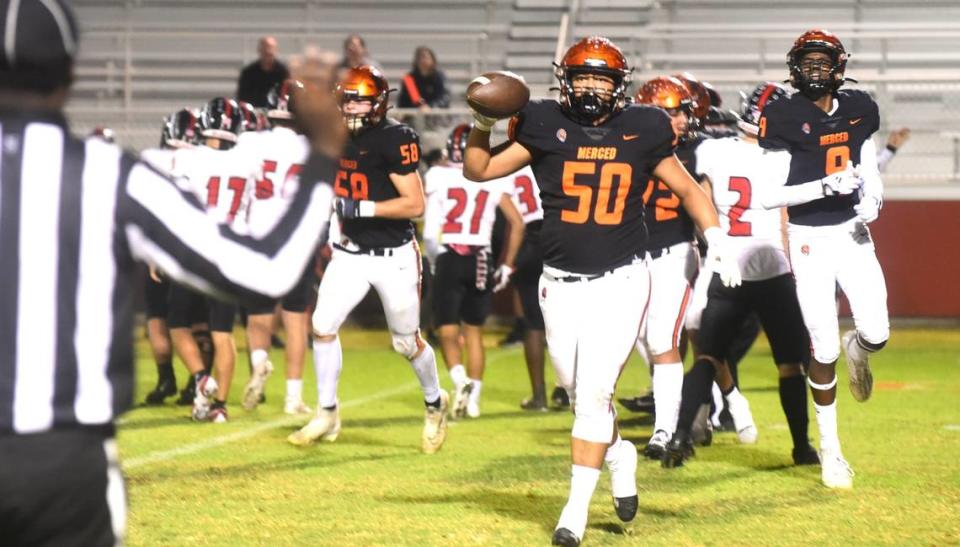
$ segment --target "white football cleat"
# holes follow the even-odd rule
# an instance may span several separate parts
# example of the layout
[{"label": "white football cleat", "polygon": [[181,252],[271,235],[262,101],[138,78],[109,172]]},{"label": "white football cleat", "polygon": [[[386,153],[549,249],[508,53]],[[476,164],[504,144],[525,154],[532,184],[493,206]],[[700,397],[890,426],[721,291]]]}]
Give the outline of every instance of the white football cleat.
[{"label": "white football cleat", "polygon": [[435,408],[431,406],[427,406],[425,413],[424,426],[422,434],[422,451],[427,454],[433,454],[440,450],[445,440],[448,422],[447,417],[449,410],[449,396],[446,391],[440,390],[440,408]]},{"label": "white football cleat", "polygon": [[293,433],[287,437],[287,441],[291,444],[298,446],[307,446],[318,440],[332,442],[336,440],[341,430],[341,422],[339,414],[339,406],[331,410],[318,408],[315,417],[299,430]]},{"label": "white football cleat", "polygon": [[820,456],[821,464],[821,476],[822,482],[826,487],[834,489],[850,489],[853,485],[854,472],[848,463],[843,457],[841,452],[838,451],[834,452],[821,452]]},{"label": "white football cleat", "polygon": [[478,418],[481,414],[478,401],[477,403],[472,401],[467,404],[466,411],[466,416],[470,418]]},{"label": "white football cleat", "polygon": [[455,385],[453,392],[453,404],[451,409],[452,417],[457,419],[462,418],[466,415],[469,401],[469,397],[473,389],[473,383],[468,380],[467,382]]},{"label": "white football cleat", "polygon": [[242,403],[243,408],[247,410],[253,410],[258,406],[260,399],[263,394],[266,382],[273,370],[273,365],[268,359],[254,366],[249,380],[244,389],[244,393]]},{"label": "white football cleat", "polygon": [[842,338],[842,346],[844,350],[847,366],[850,391],[857,402],[863,402],[869,399],[872,394],[873,378],[869,363],[868,353],[861,348],[854,348],[857,343],[857,330],[846,331]]},{"label": "white football cleat", "polygon": [[196,421],[206,421],[209,416],[211,404],[211,397],[218,391],[218,385],[214,378],[208,374],[204,374],[196,384],[194,401],[191,413],[192,418]]},{"label": "white football cleat", "polygon": [[738,439],[741,444],[756,444],[758,436],[758,431],[751,413],[748,401],[741,395],[737,397],[728,397],[727,402],[730,413],[733,419]]},{"label": "white football cleat", "polygon": [[284,413],[288,415],[303,415],[312,413],[312,409],[300,399],[286,399],[284,406]]}]

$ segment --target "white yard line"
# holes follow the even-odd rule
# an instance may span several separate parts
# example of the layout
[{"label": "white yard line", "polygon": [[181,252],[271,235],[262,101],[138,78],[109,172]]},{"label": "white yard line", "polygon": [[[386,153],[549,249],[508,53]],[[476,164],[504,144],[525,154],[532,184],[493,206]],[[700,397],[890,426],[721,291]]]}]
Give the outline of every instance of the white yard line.
[{"label": "white yard line", "polygon": [[[182,456],[192,454],[254,436],[262,432],[282,427],[295,425],[304,422],[306,416],[285,416],[250,427],[243,430],[206,439],[171,449],[152,452],[142,456],[128,459],[122,462],[124,470],[128,471],[143,466],[166,461]],[[340,403],[341,408],[349,408],[393,396],[411,390],[420,384],[414,382],[378,392],[368,396]]]}]

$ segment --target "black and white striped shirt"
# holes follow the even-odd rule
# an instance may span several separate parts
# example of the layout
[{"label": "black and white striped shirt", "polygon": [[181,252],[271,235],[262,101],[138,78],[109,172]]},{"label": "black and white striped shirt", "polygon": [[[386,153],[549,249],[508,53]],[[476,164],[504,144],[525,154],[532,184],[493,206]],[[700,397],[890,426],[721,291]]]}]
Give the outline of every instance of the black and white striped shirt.
[{"label": "black and white striped shirt", "polygon": [[[0,371],[0,434],[28,434],[60,427],[109,424],[133,403],[133,312],[134,262],[151,262],[174,279],[209,293],[245,297],[279,297],[295,285],[326,227],[333,193],[329,184],[301,184],[282,220],[270,234],[258,240],[234,234],[228,227],[215,224],[192,194],[115,146],[96,139],[80,140],[70,135],[61,114],[0,112]],[[315,156],[304,170],[300,181],[332,180],[334,162]]]}]

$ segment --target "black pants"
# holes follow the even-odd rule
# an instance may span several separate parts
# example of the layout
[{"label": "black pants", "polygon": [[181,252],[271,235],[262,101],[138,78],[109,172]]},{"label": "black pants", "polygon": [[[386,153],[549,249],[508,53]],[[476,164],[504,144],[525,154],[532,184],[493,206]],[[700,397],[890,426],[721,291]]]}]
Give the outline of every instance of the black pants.
[{"label": "black pants", "polygon": [[[279,300],[282,310],[295,313],[304,313],[315,300],[315,292],[316,276],[312,263],[310,263],[297,283],[288,294]],[[254,315],[272,314],[278,301],[274,300],[262,300],[243,303],[247,314]]]},{"label": "black pants", "polygon": [[104,443],[113,444],[113,433],[111,428],[81,428],[28,435],[0,435],[0,544],[61,547],[72,546],[111,546],[117,543],[115,528],[121,533],[126,514],[124,486],[114,446],[108,449]]},{"label": "black pants", "polygon": [[[484,268],[485,273],[478,270],[478,255],[461,256],[451,250],[438,255],[434,278],[432,299],[434,323],[438,327],[445,325],[459,325],[461,321],[466,324],[474,326],[482,326],[490,312],[491,304],[492,273],[489,267]],[[482,273],[485,277],[485,289],[477,289],[478,277]]]},{"label": "black pants", "polygon": [[540,242],[540,228],[543,221],[533,221],[526,226],[523,242],[516,258],[516,271],[513,276],[512,280],[519,294],[524,315],[528,328],[539,330],[545,330],[544,320],[539,302],[539,282],[543,266],[542,252]]}]

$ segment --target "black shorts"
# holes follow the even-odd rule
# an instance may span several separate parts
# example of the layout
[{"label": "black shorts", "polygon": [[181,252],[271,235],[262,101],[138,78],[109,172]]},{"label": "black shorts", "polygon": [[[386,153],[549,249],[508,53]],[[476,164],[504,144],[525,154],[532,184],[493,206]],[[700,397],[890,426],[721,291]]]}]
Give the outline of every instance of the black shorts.
[{"label": "black shorts", "polygon": [[170,288],[170,284],[165,277],[161,277],[161,282],[157,282],[152,279],[147,271],[144,282],[145,292],[146,315],[147,319],[166,319],[169,311],[168,303],[168,299]]},{"label": "black shorts", "polygon": [[[289,293],[279,300],[282,310],[295,313],[303,313],[308,310],[311,302],[315,300],[315,292],[316,276],[312,262]],[[276,300],[265,300],[254,302],[246,302],[244,308],[247,315],[259,315],[272,314],[277,304]]]},{"label": "black shorts", "polygon": [[451,251],[438,255],[433,282],[432,302],[435,326],[465,323],[469,325],[482,326],[491,310],[492,271],[490,267],[487,268],[486,281],[486,289],[477,289],[477,255],[463,256]]},{"label": "black shorts", "polygon": [[536,330],[544,330],[545,326],[541,308],[539,304],[539,282],[543,267],[542,250],[540,244],[540,229],[543,221],[533,221],[526,226],[523,242],[516,258],[516,270],[512,277],[512,281],[519,294],[524,315],[528,328]]},{"label": "black shorts", "polygon": [[190,288],[174,283],[170,283],[168,299],[168,312],[167,316],[168,328],[189,328],[195,324],[208,322],[208,306],[206,297]]},{"label": "black shorts", "polygon": [[751,311],[756,312],[770,342],[775,364],[794,364],[803,362],[810,346],[808,334],[803,321],[796,292],[795,282],[791,273],[760,281],[744,281],[740,287],[732,288],[723,286],[718,274],[714,274],[709,286],[707,305],[703,312],[697,338],[698,351],[702,354],[718,358],[726,357],[730,345],[734,340],[746,317]]},{"label": "black shorts", "polygon": [[79,428],[28,435],[0,435],[0,451],[2,462],[0,469],[0,541],[4,545],[61,546],[112,546],[117,544],[113,523],[125,519],[125,497],[122,477],[118,464],[112,455],[108,456],[104,443],[112,440],[112,434],[99,428]]},{"label": "black shorts", "polygon": [[236,304],[232,302],[225,302],[211,298],[208,302],[209,317],[208,326],[210,332],[219,332],[232,333],[234,325],[237,308]]}]

